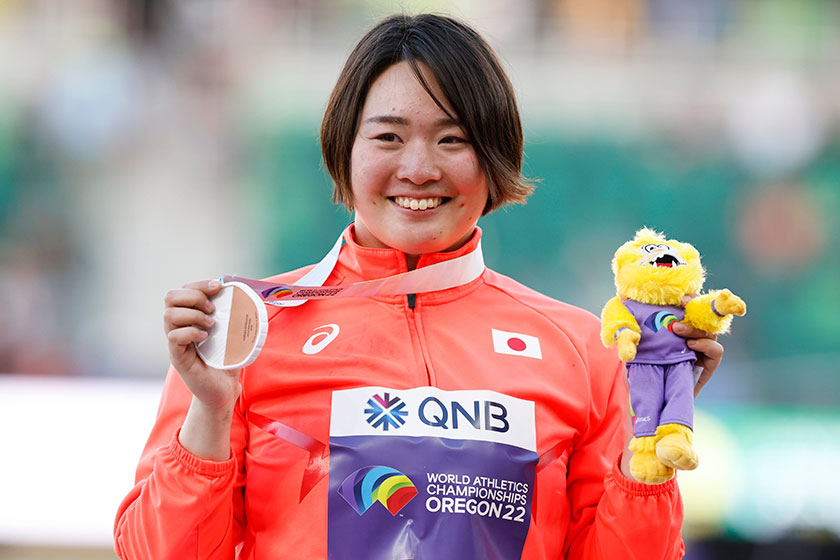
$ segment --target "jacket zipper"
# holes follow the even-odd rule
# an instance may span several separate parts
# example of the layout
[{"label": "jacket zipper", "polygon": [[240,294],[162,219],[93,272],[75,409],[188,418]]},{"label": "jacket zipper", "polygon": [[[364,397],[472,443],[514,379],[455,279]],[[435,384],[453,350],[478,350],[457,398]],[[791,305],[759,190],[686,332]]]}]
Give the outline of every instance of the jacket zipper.
[{"label": "jacket zipper", "polygon": [[406,298],[407,308],[407,316],[410,330],[419,344],[419,348],[424,366],[427,385],[431,386],[435,385],[432,372],[430,368],[430,361],[426,341],[422,335],[422,322],[416,308],[416,294],[407,294]]}]

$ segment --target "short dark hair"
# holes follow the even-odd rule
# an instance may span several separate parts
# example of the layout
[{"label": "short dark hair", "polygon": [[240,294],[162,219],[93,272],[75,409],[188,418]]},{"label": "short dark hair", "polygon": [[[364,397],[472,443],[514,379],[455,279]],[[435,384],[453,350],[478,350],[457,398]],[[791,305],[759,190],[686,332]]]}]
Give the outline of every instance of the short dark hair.
[{"label": "short dark hair", "polygon": [[[487,179],[490,193],[484,212],[488,213],[507,203],[524,203],[535,187],[522,176],[523,134],[518,110],[512,85],[489,45],[468,25],[449,17],[431,14],[412,16],[401,14],[388,17],[376,25],[362,38],[348,57],[329,100],[321,126],[321,143],[324,162],[334,182],[333,200],[352,210],[353,200],[350,165],[352,148],[358,128],[361,112],[371,85],[389,67],[400,62],[407,61],[423,87],[443,111],[460,122],[471,142]],[[419,63],[428,67],[455,113],[451,115],[433,93],[422,73]]]}]

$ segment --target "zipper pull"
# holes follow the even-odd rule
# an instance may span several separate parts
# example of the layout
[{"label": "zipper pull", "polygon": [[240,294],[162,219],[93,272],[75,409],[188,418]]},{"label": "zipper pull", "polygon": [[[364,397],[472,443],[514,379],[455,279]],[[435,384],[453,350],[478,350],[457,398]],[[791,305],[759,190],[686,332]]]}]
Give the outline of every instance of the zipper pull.
[{"label": "zipper pull", "polygon": [[409,308],[413,310],[415,308],[416,300],[416,294],[407,294],[407,300]]}]

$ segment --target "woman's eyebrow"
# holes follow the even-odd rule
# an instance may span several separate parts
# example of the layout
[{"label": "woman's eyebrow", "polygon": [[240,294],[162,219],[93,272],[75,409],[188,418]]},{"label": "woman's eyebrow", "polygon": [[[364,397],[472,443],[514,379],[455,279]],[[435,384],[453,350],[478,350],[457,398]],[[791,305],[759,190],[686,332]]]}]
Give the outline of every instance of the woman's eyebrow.
[{"label": "woman's eyebrow", "polygon": [[[401,125],[410,125],[410,120],[403,117],[390,115],[381,115],[379,116],[375,116],[365,119],[364,123],[377,123]],[[460,122],[449,117],[445,117],[434,121],[433,126],[439,128],[449,126],[461,126]]]},{"label": "woman's eyebrow", "polygon": [[374,116],[369,118],[364,121],[366,123],[382,123],[387,124],[408,125],[409,121],[403,117],[386,115],[380,116]]}]

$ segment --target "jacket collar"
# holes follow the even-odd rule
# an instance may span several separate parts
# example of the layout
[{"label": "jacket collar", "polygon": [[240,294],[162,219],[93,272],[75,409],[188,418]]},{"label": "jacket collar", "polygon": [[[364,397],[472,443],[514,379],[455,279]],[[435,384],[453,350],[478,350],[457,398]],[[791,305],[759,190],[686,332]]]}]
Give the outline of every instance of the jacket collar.
[{"label": "jacket collar", "polygon": [[[363,281],[383,278],[408,271],[404,252],[390,248],[375,248],[363,247],[356,242],[353,223],[343,231],[343,237],[346,243],[339,256],[338,264],[339,274],[345,278],[341,282],[352,281]],[[421,254],[417,267],[422,268],[437,263],[457,258],[475,250],[479,243],[483,231],[477,225],[474,232],[468,241],[461,247],[453,251]]]}]

